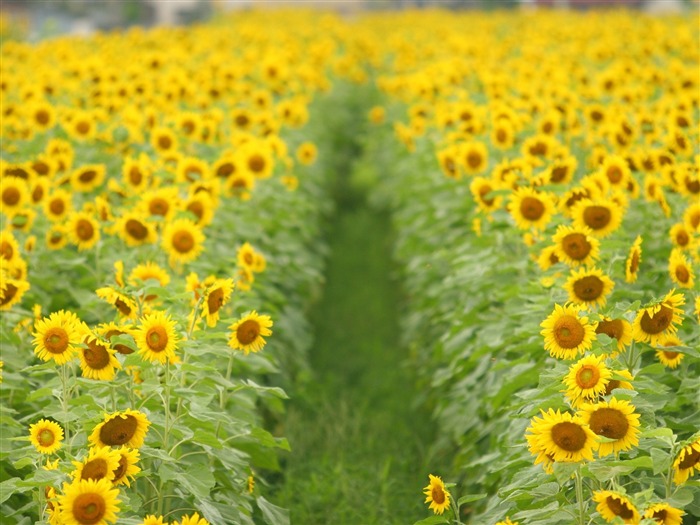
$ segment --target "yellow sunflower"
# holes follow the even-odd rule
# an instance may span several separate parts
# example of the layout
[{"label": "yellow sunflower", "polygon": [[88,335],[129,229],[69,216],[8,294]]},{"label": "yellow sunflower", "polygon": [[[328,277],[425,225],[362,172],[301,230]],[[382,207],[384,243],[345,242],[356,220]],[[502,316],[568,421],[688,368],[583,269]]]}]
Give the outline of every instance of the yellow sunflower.
[{"label": "yellow sunflower", "polygon": [[270,336],[272,332],[269,328],[274,324],[268,315],[258,315],[255,310],[243,316],[229,327],[232,333],[228,343],[231,348],[243,350],[246,354],[260,351],[266,344],[264,337]]},{"label": "yellow sunflower", "polygon": [[168,253],[171,267],[178,263],[185,263],[196,259],[203,250],[204,235],[199,227],[192,221],[188,219],[176,219],[165,227],[162,238],[162,245],[164,250]]},{"label": "yellow sunflower", "polygon": [[237,151],[237,155],[241,166],[258,179],[264,179],[268,178],[272,175],[274,168],[274,159],[268,146],[263,142],[256,141],[247,144]]},{"label": "yellow sunflower", "polygon": [[669,271],[672,281],[682,288],[694,289],[695,284],[695,277],[693,268],[690,262],[685,256],[682,250],[677,249],[673,249],[669,261]]},{"label": "yellow sunflower", "polygon": [[198,227],[203,227],[208,225],[213,221],[215,209],[215,204],[211,196],[208,193],[200,192],[195,195],[189,197],[183,204],[183,209],[192,214]]},{"label": "yellow sunflower", "polygon": [[593,325],[589,323],[588,317],[579,317],[578,308],[572,305],[561,306],[557,304],[551,314],[539,325],[544,329],[540,332],[544,339],[544,348],[549,351],[550,355],[561,359],[574,359],[580,354],[591,348],[592,342],[595,337],[595,330]]},{"label": "yellow sunflower", "polygon": [[72,461],[75,469],[71,476],[76,480],[95,480],[106,479],[113,482],[114,476],[114,472],[119,466],[119,453],[106,445],[105,447],[93,447],[89,449],[88,456],[82,461]]},{"label": "yellow sunflower", "polygon": [[660,342],[665,337],[669,335],[674,335],[678,329],[678,325],[682,322],[683,312],[681,306],[686,302],[682,294],[675,294],[675,289],[672,289],[662,300],[645,307],[638,311],[633,323],[633,337],[636,341],[647,342],[653,346]]},{"label": "yellow sunflower", "polygon": [[195,512],[195,513],[189,516],[183,516],[180,521],[173,522],[173,525],[210,525],[208,521],[204,518],[199,516],[199,514]]},{"label": "yellow sunflower", "polygon": [[603,238],[608,236],[619,228],[623,217],[623,210],[614,202],[608,199],[598,199],[592,200],[586,199],[582,199],[575,204],[571,210],[571,215],[575,227],[579,228],[588,227],[591,231],[593,235],[599,238]]},{"label": "yellow sunflower", "polygon": [[314,163],[316,159],[318,152],[316,147],[313,143],[309,142],[305,142],[300,145],[296,151],[296,156],[300,163],[304,165],[310,165]]},{"label": "yellow sunflower", "polygon": [[506,517],[506,519],[495,523],[495,525],[519,525],[519,522],[513,522],[508,518],[510,517]]},{"label": "yellow sunflower", "polygon": [[529,444],[530,451],[533,455],[546,454],[550,456],[552,461],[565,462],[580,462],[585,460],[593,461],[593,451],[597,446],[595,435],[582,421],[579,416],[572,416],[569,412],[561,413],[558,409],[556,413],[551,407],[547,412],[541,410],[541,417],[533,417],[527,430],[526,438]]},{"label": "yellow sunflower", "polygon": [[457,146],[452,145],[437,151],[437,158],[440,168],[447,177],[457,180],[461,179],[462,175],[457,158],[459,154]]},{"label": "yellow sunflower", "polygon": [[673,463],[674,473],[674,482],[678,485],[686,482],[694,474],[696,470],[700,472],[700,438],[695,438],[686,445],[681,448]]},{"label": "yellow sunflower", "polygon": [[589,403],[583,404],[579,415],[596,435],[608,438],[604,441],[599,443],[598,452],[599,457],[604,457],[610,454],[628,450],[638,445],[639,429],[639,414],[634,413],[635,407],[626,400],[619,400],[613,397],[608,401],[602,401],[593,404]]},{"label": "yellow sunflower", "polygon": [[27,182],[19,177],[4,177],[0,178],[0,208],[7,217],[13,217],[19,211],[23,209],[30,201],[30,195]]},{"label": "yellow sunflower", "polygon": [[128,409],[122,412],[116,412],[112,414],[105,415],[104,421],[96,425],[88,439],[91,445],[96,447],[111,446],[127,446],[131,448],[139,448],[143,445],[146,434],[151,423],[147,419],[146,415],[139,411]]},{"label": "yellow sunflower", "polygon": [[593,501],[598,503],[596,509],[608,523],[615,521],[618,517],[622,519],[623,523],[628,524],[635,525],[639,523],[641,519],[639,512],[631,501],[624,495],[617,492],[606,490],[598,490],[593,493]]},{"label": "yellow sunflower", "polygon": [[700,233],[700,202],[689,205],[684,212],[683,216],[684,222],[690,231]]},{"label": "yellow sunflower", "polygon": [[61,447],[61,443],[64,438],[64,434],[63,429],[56,423],[47,419],[42,419],[38,422],[29,426],[30,440],[31,444],[42,454],[51,454],[55,452]]},{"label": "yellow sunflower", "polygon": [[502,206],[503,198],[500,196],[488,196],[492,191],[499,189],[497,185],[492,180],[482,177],[475,177],[470,184],[470,190],[479,209],[487,213],[493,212]]},{"label": "yellow sunflower", "polygon": [[71,186],[75,191],[84,192],[89,192],[94,190],[100,186],[104,182],[106,175],[106,169],[104,165],[100,164],[92,164],[79,167],[72,172],[70,179]]},{"label": "yellow sunflower", "polygon": [[148,261],[133,268],[128,277],[128,283],[133,286],[141,286],[149,280],[154,280],[158,282],[161,287],[166,287],[170,282],[171,278],[167,271],[152,261]]},{"label": "yellow sunflower", "polygon": [[144,519],[139,525],[168,525],[168,521],[164,521],[164,516],[147,515]]},{"label": "yellow sunflower", "polygon": [[625,281],[628,283],[632,283],[636,282],[641,261],[642,251],[641,246],[643,241],[642,237],[638,235],[630,249],[625,265]]},{"label": "yellow sunflower", "polygon": [[110,287],[102,287],[95,290],[96,295],[115,307],[121,317],[129,319],[135,319],[138,314],[138,307],[135,301],[130,297]]},{"label": "yellow sunflower", "polygon": [[147,189],[151,180],[152,170],[148,161],[145,156],[138,159],[127,157],[124,161],[122,168],[122,178],[126,187],[130,188],[135,195]]},{"label": "yellow sunflower", "polygon": [[632,326],[625,318],[612,319],[603,315],[603,318],[597,323],[595,331],[596,334],[605,334],[609,337],[617,341],[617,351],[624,351],[626,347],[630,345],[632,341]]},{"label": "yellow sunflower", "polygon": [[252,174],[245,170],[241,170],[226,178],[225,187],[228,195],[233,196],[241,200],[245,201],[250,199],[252,195],[252,192],[255,186],[255,179]]},{"label": "yellow sunflower", "polygon": [[76,245],[79,251],[87,250],[95,246],[100,239],[100,231],[98,222],[93,218],[92,214],[85,212],[72,213],[66,224],[66,230],[72,243]]},{"label": "yellow sunflower", "polygon": [[62,189],[55,189],[43,200],[43,207],[44,213],[49,220],[53,222],[63,221],[73,210],[72,198],[70,193]]},{"label": "yellow sunflower", "polygon": [[157,239],[156,229],[141,212],[128,211],[120,215],[113,226],[113,230],[129,247],[133,247],[142,245],[155,243]]},{"label": "yellow sunflower", "polygon": [[446,490],[445,485],[440,477],[429,474],[429,485],[423,489],[426,496],[424,503],[430,503],[429,509],[433,510],[434,514],[443,514],[445,510],[449,508],[451,501],[451,494]]},{"label": "yellow sunflower", "polygon": [[613,372],[613,377],[608,383],[604,395],[606,396],[610,395],[615,389],[635,390],[631,382],[635,379],[628,370],[624,369],[622,370],[617,370]]},{"label": "yellow sunflower", "polygon": [[30,286],[29,282],[23,279],[15,279],[10,274],[4,259],[0,259],[0,311],[9,311],[13,306],[21,301],[25,292],[29,290]]},{"label": "yellow sunflower", "polygon": [[178,146],[177,138],[171,129],[160,126],[155,126],[151,132],[150,142],[155,151],[161,155],[169,154],[177,150]]},{"label": "yellow sunflower", "polygon": [[247,268],[252,271],[255,263],[256,252],[250,243],[246,242],[237,250],[237,262],[239,266]]},{"label": "yellow sunflower", "polygon": [[115,336],[128,335],[134,337],[135,333],[133,326],[122,324],[121,325],[111,322],[106,323],[102,323],[95,328],[95,332],[109,342],[111,347],[117,352],[123,355],[128,355],[134,352],[134,349],[122,343],[112,343],[111,338]]},{"label": "yellow sunflower", "polygon": [[43,361],[53,360],[60,365],[69,361],[74,357],[79,345],[84,340],[85,326],[74,313],[61,310],[35,323],[34,342],[34,352]]},{"label": "yellow sunflower", "polygon": [[614,282],[600,270],[593,268],[589,269],[585,268],[580,268],[577,270],[573,270],[565,284],[565,288],[569,294],[569,301],[577,305],[590,308],[597,306],[603,307],[606,303],[606,297],[611,293],[614,286]]},{"label": "yellow sunflower", "polygon": [[682,525],[683,520],[682,516],[686,514],[683,510],[675,508],[666,503],[657,503],[649,506],[645,511],[643,517],[653,520],[657,523],[663,525]]},{"label": "yellow sunflower", "polygon": [[682,250],[687,250],[693,247],[695,243],[691,232],[685,223],[677,223],[672,226],[669,232],[669,235],[674,246]]},{"label": "yellow sunflower", "polygon": [[135,340],[141,355],[144,359],[153,363],[158,362],[165,365],[166,360],[171,364],[179,361],[175,353],[179,340],[179,336],[176,330],[176,324],[166,312],[154,311],[153,313],[145,315],[141,320],[141,325],[135,330]]},{"label": "yellow sunflower", "polygon": [[4,259],[7,263],[12,264],[21,257],[20,252],[19,244],[13,234],[10,230],[2,230],[0,233],[0,258]]},{"label": "yellow sunflower", "polygon": [[141,196],[137,211],[140,211],[144,217],[160,217],[168,221],[181,207],[178,189],[173,186],[163,186],[153,190],[147,191]]},{"label": "yellow sunflower", "polygon": [[526,187],[520,187],[511,196],[507,208],[514,220],[518,228],[523,230],[530,229],[543,230],[550,221],[555,210],[555,198],[552,194],[544,192],[539,192],[534,189]]},{"label": "yellow sunflower", "polygon": [[576,228],[564,225],[559,225],[555,234],[552,239],[555,247],[555,253],[559,260],[570,266],[587,265],[593,264],[599,258],[600,245],[600,241],[594,237],[589,228]]},{"label": "yellow sunflower", "polygon": [[615,155],[606,156],[606,157],[600,169],[601,173],[606,177],[609,183],[612,188],[626,188],[627,185],[631,176],[631,171],[626,161],[623,157]]},{"label": "yellow sunflower", "polygon": [[195,157],[182,157],[178,162],[176,172],[176,182],[183,183],[188,183],[210,179],[213,174],[209,165],[205,160]]},{"label": "yellow sunflower", "polygon": [[488,150],[483,142],[470,141],[460,146],[459,154],[462,161],[461,164],[463,168],[468,175],[475,175],[483,172],[488,167]]},{"label": "yellow sunflower", "polygon": [[59,504],[61,515],[61,519],[64,525],[105,525],[109,523],[116,523],[120,500],[118,500],[119,490],[114,488],[109,480],[104,479],[98,480],[77,480],[70,484],[64,484],[63,489],[64,494],[59,499]]},{"label": "yellow sunflower", "polygon": [[113,472],[114,476],[112,480],[114,486],[124,484],[128,487],[130,487],[130,482],[133,481],[135,475],[139,473],[141,469],[137,464],[140,458],[139,450],[130,448],[126,446],[122,446],[114,452],[119,456],[118,465]]},{"label": "yellow sunflower", "polygon": [[215,327],[219,318],[220,310],[230,299],[234,287],[234,283],[232,279],[217,279],[213,284],[208,287],[204,294],[202,305],[202,311],[201,316],[206,320],[208,327]]},{"label": "yellow sunflower", "polygon": [[556,254],[556,246],[548,246],[542,249],[536,260],[538,265],[543,272],[547,270],[559,262],[559,258]]},{"label": "yellow sunflower", "polygon": [[78,352],[83,377],[91,379],[108,381],[113,379],[116,373],[116,369],[120,369],[121,365],[114,355],[115,351],[106,343],[102,341],[92,334],[88,334],[84,341],[84,347],[79,349]]},{"label": "yellow sunflower", "polygon": [[563,381],[567,388],[565,394],[574,408],[579,408],[583,403],[597,401],[599,397],[605,394],[608,383],[612,377],[612,372],[605,364],[605,356],[601,356],[589,355],[582,358],[575,364],[570,367],[568,372]]},{"label": "yellow sunflower", "polygon": [[554,184],[566,185],[570,183],[575,173],[578,163],[577,159],[572,155],[568,155],[568,156],[554,160],[544,173],[544,179],[547,183]]}]

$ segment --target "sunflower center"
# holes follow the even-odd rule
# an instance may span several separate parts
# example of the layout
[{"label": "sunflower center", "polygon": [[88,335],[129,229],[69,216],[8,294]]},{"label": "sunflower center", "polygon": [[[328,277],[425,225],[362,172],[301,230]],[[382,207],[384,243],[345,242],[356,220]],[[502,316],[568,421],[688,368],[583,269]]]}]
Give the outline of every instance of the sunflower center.
[{"label": "sunflower center", "polygon": [[44,125],[48,124],[50,120],[50,118],[49,113],[45,110],[39,110],[35,115],[36,120],[39,124]]},{"label": "sunflower center", "polygon": [[143,180],[143,176],[138,167],[135,166],[130,169],[129,174],[129,179],[132,185],[139,185],[142,181]]},{"label": "sunflower center", "polygon": [[48,329],[44,337],[44,346],[50,353],[57,354],[61,354],[67,350],[69,343],[69,337],[67,332],[62,327],[53,327]]},{"label": "sunflower center", "polygon": [[604,289],[604,285],[602,281],[599,277],[592,275],[586,276],[574,282],[573,287],[576,297],[585,301],[594,301],[600,297]]},{"label": "sunflower center", "polygon": [[14,248],[9,242],[3,241],[0,244],[0,253],[3,259],[10,260],[13,258],[14,252]]},{"label": "sunflower center", "polygon": [[199,201],[194,201],[187,205],[186,209],[195,215],[198,219],[202,219],[204,212],[204,208],[203,204]]},{"label": "sunflower center", "polygon": [[194,248],[195,242],[194,238],[190,232],[182,230],[175,232],[172,238],[172,244],[175,250],[180,253],[188,253]]},{"label": "sunflower center", "polygon": [[675,270],[675,275],[679,282],[685,284],[690,280],[690,274],[687,267],[684,265],[678,265]]},{"label": "sunflower center", "polygon": [[134,435],[138,426],[138,421],[132,415],[116,416],[107,422],[101,427],[99,435],[101,442],[109,446],[118,446],[127,443]]},{"label": "sunflower center", "polygon": [[467,163],[470,168],[475,169],[481,165],[482,161],[482,157],[478,152],[474,151],[470,151],[467,156]]},{"label": "sunflower center", "polygon": [[632,518],[634,514],[631,508],[628,507],[626,503],[609,495],[606,499],[606,503],[608,507],[615,515],[620,517],[626,520]]},{"label": "sunflower center", "polygon": [[665,330],[671,325],[673,317],[673,310],[664,304],[661,304],[659,311],[658,311],[650,317],[648,309],[645,311],[640,321],[640,325],[643,331],[648,334],[657,334],[662,332]]},{"label": "sunflower center", "polygon": [[41,201],[44,195],[44,190],[43,186],[39,185],[37,185],[34,189],[31,196],[32,196],[32,202],[37,203]]},{"label": "sunflower center", "polygon": [[623,335],[624,329],[622,321],[618,319],[613,320],[604,320],[599,322],[596,328],[596,334],[605,334],[612,338],[619,340],[622,335]]},{"label": "sunflower center", "polygon": [[622,179],[622,172],[618,166],[612,166],[608,168],[606,173],[608,180],[613,184],[619,183]]},{"label": "sunflower center", "polygon": [[97,172],[94,170],[90,169],[85,171],[84,171],[80,174],[78,178],[81,182],[88,183],[95,179],[96,175],[97,177]]},{"label": "sunflower center", "polygon": [[557,446],[569,452],[576,452],[584,448],[587,438],[586,434],[582,427],[576,423],[564,421],[554,425],[551,430],[551,435],[552,439]]},{"label": "sunflower center", "polygon": [[553,329],[554,337],[558,345],[563,348],[568,349],[575,348],[583,342],[585,337],[585,329],[576,317],[569,315],[564,315],[555,322]]},{"label": "sunflower center", "polygon": [[691,452],[685,455],[684,459],[678,465],[680,469],[688,469],[700,463],[700,452],[693,448]]},{"label": "sunflower center", "polygon": [[17,204],[21,197],[20,191],[14,187],[8,187],[3,191],[2,198],[3,203],[9,206],[13,206]]},{"label": "sunflower center", "polygon": [[254,257],[252,253],[248,252],[243,256],[243,258],[245,263],[250,266],[251,265],[252,265],[254,261]]},{"label": "sunflower center", "polygon": [[146,337],[146,341],[148,346],[151,351],[155,352],[159,352],[164,351],[168,343],[168,336],[167,332],[165,328],[161,326],[152,326],[147,332]]},{"label": "sunflower center", "polygon": [[591,414],[589,424],[592,431],[597,434],[612,439],[621,439],[625,437],[629,428],[629,422],[622,412],[613,408],[600,408]]},{"label": "sunflower center", "polygon": [[565,166],[557,166],[552,169],[550,176],[550,181],[556,183],[560,182],[565,179],[568,173],[568,168]]},{"label": "sunflower center", "polygon": [[167,213],[170,207],[169,203],[163,198],[158,197],[152,199],[149,203],[149,211],[152,215],[156,215],[165,216]]},{"label": "sunflower center", "polygon": [[95,230],[91,222],[85,219],[80,219],[76,226],[76,233],[79,239],[83,241],[87,241],[93,238]]},{"label": "sunflower center", "polygon": [[108,473],[108,466],[107,461],[102,458],[96,458],[86,463],[83,468],[81,474],[81,479],[90,480],[88,479],[99,480],[105,477]]},{"label": "sunflower center", "polygon": [[630,273],[634,274],[635,273],[637,272],[639,265],[640,260],[640,256],[639,251],[635,250],[632,254],[630,262]]},{"label": "sunflower center", "polygon": [[101,495],[94,493],[84,493],[77,496],[73,504],[72,511],[73,517],[79,525],[93,525],[99,523],[105,515],[106,507],[105,500]]},{"label": "sunflower center", "polygon": [[63,200],[61,199],[55,199],[50,202],[49,207],[50,211],[54,214],[56,215],[60,215],[64,213],[65,209],[65,204]]},{"label": "sunflower center", "polygon": [[248,161],[248,165],[251,171],[258,173],[263,171],[265,167],[265,160],[261,155],[257,155],[257,154],[250,157]]},{"label": "sunflower center", "polygon": [[138,240],[142,240],[146,238],[148,234],[148,229],[139,221],[135,219],[130,219],[126,221],[125,228],[128,233],[134,238]]},{"label": "sunflower center", "polygon": [[612,216],[611,212],[607,207],[595,205],[593,206],[587,206],[583,213],[583,219],[586,225],[595,230],[603,229],[609,224]]},{"label": "sunflower center", "polygon": [[485,196],[491,192],[492,190],[491,186],[487,184],[485,184],[479,188],[479,196],[483,202],[489,206],[493,204],[494,200],[494,198],[486,198]]},{"label": "sunflower center", "polygon": [[670,351],[663,351],[664,356],[668,359],[671,360],[672,360],[678,357],[679,353],[680,352]]},{"label": "sunflower center", "polygon": [[38,433],[37,440],[40,444],[40,445],[44,447],[48,447],[52,445],[55,441],[55,435],[51,430],[47,429],[43,429]]},{"label": "sunflower center", "polygon": [[686,231],[681,230],[683,231],[678,232],[676,236],[676,241],[679,246],[684,247],[688,244],[690,240],[689,236]]},{"label": "sunflower center", "polygon": [[590,254],[592,247],[585,234],[574,232],[565,236],[562,241],[562,247],[565,253],[572,259],[578,261],[585,259]]},{"label": "sunflower center", "polygon": [[88,122],[84,121],[80,121],[76,126],[76,130],[79,134],[83,135],[87,134],[90,130],[90,125]]},{"label": "sunflower center", "polygon": [[209,293],[207,300],[207,304],[208,308],[210,314],[216,313],[220,309],[224,302],[224,291],[220,288],[218,288]]},{"label": "sunflower center", "polygon": [[233,174],[235,170],[234,164],[230,162],[226,162],[218,167],[215,174],[219,177],[226,178]]},{"label": "sunflower center", "polygon": [[[134,350],[125,345],[119,343],[112,345],[114,349],[121,354],[128,355],[134,352]],[[116,336],[125,334],[126,333],[118,330],[111,330],[105,333],[105,339],[110,340],[112,336]]]},{"label": "sunflower center", "polygon": [[128,316],[130,315],[132,310],[131,308],[126,302],[119,298],[118,297],[115,301],[114,305],[123,315]]},{"label": "sunflower center", "polygon": [[110,362],[110,354],[104,346],[92,340],[86,342],[88,348],[83,350],[83,356],[89,367],[95,370],[100,370],[108,366]]},{"label": "sunflower center", "polygon": [[431,494],[432,500],[439,505],[443,504],[445,501],[445,494],[441,487],[437,485],[432,486]]},{"label": "sunflower center", "polygon": [[250,344],[256,340],[260,333],[260,328],[259,324],[254,320],[250,319],[245,321],[238,327],[236,332],[236,336],[238,340],[241,344],[246,345]]},{"label": "sunflower center", "polygon": [[0,306],[10,303],[15,296],[18,290],[16,286],[11,283],[7,283],[7,285],[4,293],[2,299],[0,299]]},{"label": "sunflower center", "polygon": [[166,150],[170,149],[172,145],[172,141],[169,136],[163,135],[158,138],[158,144],[161,149]]},{"label": "sunflower center", "polygon": [[665,508],[661,510],[655,511],[652,515],[652,519],[654,519],[661,522],[661,523],[665,523],[665,520],[667,516],[667,512]]},{"label": "sunflower center", "polygon": [[504,143],[507,139],[508,136],[506,131],[502,128],[499,128],[496,133],[496,138],[498,143]]},{"label": "sunflower center", "polygon": [[545,207],[542,202],[538,199],[534,197],[530,196],[526,196],[520,203],[520,211],[523,216],[527,219],[531,221],[536,221],[541,218],[545,211]]},{"label": "sunflower center", "polygon": [[128,465],[128,461],[126,456],[122,454],[119,461],[118,467],[113,471],[114,477],[114,482],[119,481],[125,474],[127,470]]},{"label": "sunflower center", "polygon": [[578,386],[584,389],[589,389],[595,387],[600,379],[600,373],[597,367],[589,365],[585,365],[577,372],[576,377],[576,381]]}]

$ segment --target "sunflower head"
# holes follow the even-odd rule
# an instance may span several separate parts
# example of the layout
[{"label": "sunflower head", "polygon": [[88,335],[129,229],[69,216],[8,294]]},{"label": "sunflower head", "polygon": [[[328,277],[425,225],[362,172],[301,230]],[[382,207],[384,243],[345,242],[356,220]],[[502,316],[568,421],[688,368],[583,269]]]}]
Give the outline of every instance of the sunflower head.
[{"label": "sunflower head", "polygon": [[105,447],[94,447],[90,448],[88,455],[82,462],[74,461],[75,470],[72,475],[74,479],[81,480],[95,480],[106,479],[110,481],[114,481],[114,471],[118,468],[119,462],[119,453],[106,445]]},{"label": "sunflower head", "polygon": [[119,510],[118,489],[113,488],[111,481],[103,478],[98,480],[90,479],[76,479],[72,484],[63,484],[63,495],[58,499],[63,523],[70,525],[90,525],[112,523],[116,523]]},{"label": "sunflower head", "polygon": [[143,444],[150,422],[142,412],[128,409],[126,411],[113,413],[105,416],[104,420],[96,426],[88,439],[92,446],[100,447],[107,446],[127,446],[133,448],[140,448]]},{"label": "sunflower head", "polygon": [[446,509],[451,505],[451,495],[447,490],[444,483],[440,477],[429,474],[429,484],[425,487],[423,492],[426,496],[424,503],[430,503],[429,508],[436,514],[443,514]]},{"label": "sunflower head", "polygon": [[593,501],[597,503],[596,509],[607,522],[611,522],[618,517],[622,519],[624,523],[631,524],[639,523],[641,518],[637,509],[630,499],[623,494],[614,491],[604,490],[594,491],[593,497]]},{"label": "sunflower head", "polygon": [[551,356],[563,359],[573,359],[591,348],[592,342],[595,336],[594,326],[588,322],[588,317],[581,317],[578,313],[578,308],[572,305],[555,305],[554,311],[540,324],[543,329],[540,334],[544,336],[544,348],[549,351]]},{"label": "sunflower head", "polygon": [[42,419],[34,424],[30,425],[29,429],[30,437],[30,441],[37,451],[43,454],[51,454],[55,452],[61,447],[61,443],[64,438],[64,433],[62,428],[58,424],[50,420]]},{"label": "sunflower head", "polygon": [[229,346],[234,349],[242,350],[247,354],[250,352],[259,352],[265,345],[267,341],[263,338],[272,335],[270,328],[273,324],[271,317],[264,315],[258,315],[255,310],[242,317],[228,328],[232,331],[229,341]]},{"label": "sunflower head", "polygon": [[581,414],[582,419],[596,435],[608,438],[599,444],[598,453],[600,457],[630,449],[638,444],[639,428],[639,414],[634,413],[635,407],[626,400],[619,400],[613,397],[608,401],[602,401],[592,404],[583,404]]},{"label": "sunflower head", "polygon": [[662,300],[654,303],[638,311],[633,323],[633,336],[635,340],[642,342],[647,342],[653,346],[659,343],[663,338],[676,333],[683,317],[683,311],[681,307],[684,304],[685,300],[682,294],[676,294],[674,289],[669,292]]},{"label": "sunflower head", "polygon": [[546,454],[551,457],[551,461],[568,462],[579,462],[593,459],[593,451],[597,446],[595,435],[583,422],[578,415],[574,416],[567,412],[563,413],[550,409],[546,412],[542,411],[540,417],[535,416],[527,430],[526,438],[529,444],[529,450],[534,455]]}]

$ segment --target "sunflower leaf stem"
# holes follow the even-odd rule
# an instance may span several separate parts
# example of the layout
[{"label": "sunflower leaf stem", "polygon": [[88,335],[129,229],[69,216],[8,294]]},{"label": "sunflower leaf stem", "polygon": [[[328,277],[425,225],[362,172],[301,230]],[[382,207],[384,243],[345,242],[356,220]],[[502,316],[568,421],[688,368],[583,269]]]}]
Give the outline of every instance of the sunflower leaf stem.
[{"label": "sunflower leaf stem", "polygon": [[579,514],[579,525],[586,525],[586,520],[584,504],[583,493],[583,485],[580,464],[575,471],[575,483],[576,497],[578,506]]},{"label": "sunflower leaf stem", "polygon": [[[163,401],[165,410],[165,418],[162,444],[164,450],[168,450],[168,442],[170,430],[171,420],[170,401],[171,395],[170,386],[171,380],[170,360],[166,361],[164,379],[164,397]],[[158,514],[163,514],[164,494],[164,483],[162,478],[159,483],[157,503]]]}]

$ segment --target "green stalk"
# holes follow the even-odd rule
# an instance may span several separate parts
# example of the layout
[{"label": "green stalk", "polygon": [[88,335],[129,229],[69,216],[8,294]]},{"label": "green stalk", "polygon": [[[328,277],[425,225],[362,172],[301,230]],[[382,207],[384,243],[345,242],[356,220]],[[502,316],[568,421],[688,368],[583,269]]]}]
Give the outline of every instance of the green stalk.
[{"label": "green stalk", "polygon": [[583,485],[582,478],[580,470],[580,466],[578,466],[575,472],[575,479],[576,497],[578,505],[579,517],[579,525],[586,525],[585,509],[583,497]]}]

